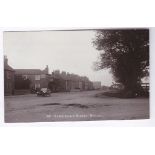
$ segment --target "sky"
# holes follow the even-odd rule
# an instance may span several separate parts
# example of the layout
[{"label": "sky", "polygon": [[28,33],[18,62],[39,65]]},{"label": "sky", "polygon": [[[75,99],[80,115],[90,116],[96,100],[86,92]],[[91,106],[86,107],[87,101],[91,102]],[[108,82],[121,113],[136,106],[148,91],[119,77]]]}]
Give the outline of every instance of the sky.
[{"label": "sky", "polygon": [[95,31],[89,31],[36,31],[14,32],[4,32],[4,38],[3,42],[4,48],[4,54],[8,57],[8,61],[9,65],[15,69],[44,69],[48,65],[50,73],[54,70],[66,71],[67,72],[77,74],[81,76],[86,76],[92,81],[101,81],[102,85],[110,86],[113,80],[111,75],[108,70],[94,71],[93,67],[93,63],[98,60],[99,56],[99,52],[93,46],[92,41],[95,37]]}]

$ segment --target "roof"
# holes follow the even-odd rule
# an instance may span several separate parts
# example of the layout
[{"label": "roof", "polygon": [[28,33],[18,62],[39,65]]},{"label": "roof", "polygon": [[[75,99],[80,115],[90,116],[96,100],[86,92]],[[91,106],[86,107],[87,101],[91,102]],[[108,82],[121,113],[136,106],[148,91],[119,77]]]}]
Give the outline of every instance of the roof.
[{"label": "roof", "polygon": [[13,68],[8,65],[4,65],[4,70],[15,71]]},{"label": "roof", "polygon": [[39,69],[15,69],[15,73],[18,74],[22,74],[35,75],[42,74],[43,72]]}]

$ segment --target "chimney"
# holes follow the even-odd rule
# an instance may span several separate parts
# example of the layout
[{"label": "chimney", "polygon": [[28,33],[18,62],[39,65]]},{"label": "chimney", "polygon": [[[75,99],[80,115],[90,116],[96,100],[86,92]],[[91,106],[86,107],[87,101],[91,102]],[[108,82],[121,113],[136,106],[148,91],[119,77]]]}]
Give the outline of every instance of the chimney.
[{"label": "chimney", "polygon": [[45,70],[46,74],[50,73],[49,72],[49,69],[47,64]]},{"label": "chimney", "polygon": [[8,60],[7,56],[4,56],[4,65],[7,66],[8,64]]}]

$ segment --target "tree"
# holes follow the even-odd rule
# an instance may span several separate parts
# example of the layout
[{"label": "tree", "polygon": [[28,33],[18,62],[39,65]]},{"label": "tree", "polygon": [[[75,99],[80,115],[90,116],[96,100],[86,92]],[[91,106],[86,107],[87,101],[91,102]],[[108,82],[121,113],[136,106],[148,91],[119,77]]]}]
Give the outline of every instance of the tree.
[{"label": "tree", "polygon": [[147,29],[126,29],[122,30],[116,29],[118,30],[97,30],[96,36],[94,42],[93,40],[93,44],[96,48],[98,50],[102,51],[100,54],[100,61],[96,63],[97,70],[98,69],[110,68],[116,82],[122,83],[124,85],[124,89],[123,93],[128,94],[127,96],[133,97],[138,91],[139,93],[141,78],[147,75],[148,75],[149,59],[149,30]]},{"label": "tree", "polygon": [[65,80],[64,80],[61,78],[57,79],[59,78],[54,78],[53,81],[52,81],[48,83],[48,87],[52,92],[65,91]]},{"label": "tree", "polygon": [[26,79],[21,76],[23,75],[16,75],[15,78],[15,89],[20,89],[18,90],[23,89],[30,89],[30,83],[31,83],[30,79]]}]

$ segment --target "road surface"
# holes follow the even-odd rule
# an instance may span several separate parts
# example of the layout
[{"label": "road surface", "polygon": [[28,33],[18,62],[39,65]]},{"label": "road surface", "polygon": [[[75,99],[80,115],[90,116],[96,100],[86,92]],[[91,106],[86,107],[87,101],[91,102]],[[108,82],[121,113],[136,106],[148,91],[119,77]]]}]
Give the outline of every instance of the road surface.
[{"label": "road surface", "polygon": [[101,91],[85,91],[81,92],[52,93],[50,97],[38,97],[34,94],[25,95],[11,96],[5,97],[5,122],[41,122],[64,121],[81,121],[102,120],[116,120],[145,119],[149,118],[149,99],[145,98],[125,99],[116,98],[112,97],[96,97],[96,94],[101,93]]}]

